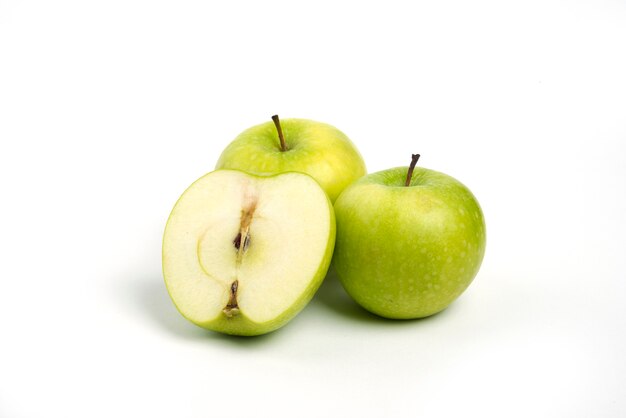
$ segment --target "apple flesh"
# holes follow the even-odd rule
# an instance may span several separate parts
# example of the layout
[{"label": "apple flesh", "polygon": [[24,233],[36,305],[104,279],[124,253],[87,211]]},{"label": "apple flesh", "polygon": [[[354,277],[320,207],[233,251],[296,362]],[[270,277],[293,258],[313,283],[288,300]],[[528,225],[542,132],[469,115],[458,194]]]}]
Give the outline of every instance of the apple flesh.
[{"label": "apple flesh", "polygon": [[169,294],[182,315],[199,326],[228,334],[255,335],[266,333],[281,327],[297,314],[310,300],[323,280],[332,257],[335,238],[335,221],[331,203],[325,193],[311,177],[298,173],[288,173],[267,177],[260,177],[233,170],[218,170],[201,177],[184,192],[173,209],[166,226],[163,241],[163,272]]},{"label": "apple flesh", "polygon": [[[216,165],[216,169],[235,169],[257,174],[273,174],[292,171],[306,173],[315,179],[327,193],[333,203],[343,189],[366,173],[365,163],[354,145],[346,135],[336,128],[327,124],[304,119],[286,119],[278,121],[275,116],[275,123],[269,122],[249,128],[234,139],[222,153]],[[285,147],[281,146],[279,131],[282,131]]]},{"label": "apple flesh", "polygon": [[340,281],[349,295],[364,308],[378,315],[389,318],[404,319],[425,317],[443,310],[467,288],[479,270],[486,246],[486,230],[482,211],[476,199],[467,187],[448,175],[423,168],[416,168],[406,188],[407,167],[400,167],[367,175],[346,189],[336,201],[337,238],[333,263]]}]

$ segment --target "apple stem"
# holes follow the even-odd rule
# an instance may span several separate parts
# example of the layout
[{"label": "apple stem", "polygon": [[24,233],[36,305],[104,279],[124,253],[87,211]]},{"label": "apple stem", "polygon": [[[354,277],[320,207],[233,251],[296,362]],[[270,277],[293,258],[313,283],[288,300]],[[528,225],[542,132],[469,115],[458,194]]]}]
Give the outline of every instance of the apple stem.
[{"label": "apple stem", "polygon": [[410,185],[413,173],[415,166],[418,161],[420,157],[420,154],[412,154],[412,158],[408,171],[405,183],[405,187],[407,187]]},{"label": "apple stem", "polygon": [[277,132],[279,137],[281,149],[281,152],[287,151],[288,149],[285,142],[282,129],[280,123],[280,121],[278,115],[274,115],[273,114],[272,119],[276,127]]}]

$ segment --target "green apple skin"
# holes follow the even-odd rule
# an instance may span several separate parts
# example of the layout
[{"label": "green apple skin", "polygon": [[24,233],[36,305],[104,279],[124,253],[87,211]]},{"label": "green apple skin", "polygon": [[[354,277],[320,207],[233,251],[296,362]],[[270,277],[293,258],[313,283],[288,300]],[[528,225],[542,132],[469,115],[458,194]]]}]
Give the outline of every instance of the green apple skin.
[{"label": "green apple skin", "polygon": [[426,317],[441,311],[451,304],[470,284],[479,270],[486,248],[486,228],[483,214],[478,202],[468,188],[448,175],[424,168],[415,168],[410,186],[404,187],[408,167],[399,167],[366,175],[344,191],[335,203],[337,234],[333,265],[344,288],[355,301],[370,312],[390,319],[408,319]]},{"label": "green apple skin", "polygon": [[[162,249],[163,273],[167,290],[176,308],[182,316],[194,324],[206,329],[226,334],[238,336],[257,336],[274,331],[284,326],[296,316],[311,300],[322,283],[330,266],[334,250],[336,235],[336,220],[332,204],[327,195],[326,196],[330,218],[330,228],[328,241],[324,255],[316,273],[305,290],[298,299],[294,301],[292,305],[280,315],[272,320],[261,323],[251,320],[242,312],[234,317],[228,318],[221,314],[216,319],[204,322],[197,321],[185,315],[184,310],[177,305],[168,285],[168,279],[165,270],[165,264],[167,257],[165,244]],[[166,224],[166,231],[172,215],[173,210]],[[268,177],[272,177],[283,174],[279,173]],[[211,172],[204,177],[209,176],[216,172]],[[202,178],[192,184],[189,189]],[[247,173],[246,174],[254,177],[254,175]],[[179,199],[183,198],[184,192]]]},{"label": "green apple skin", "polygon": [[249,128],[234,139],[225,149],[217,162],[216,169],[235,169],[257,174],[272,174],[292,171],[305,173],[317,180],[333,202],[348,185],[366,174],[366,167],[362,157],[354,145],[346,135],[336,128],[327,124],[305,119],[280,119],[287,150],[281,151],[280,143],[275,125],[272,121]]}]

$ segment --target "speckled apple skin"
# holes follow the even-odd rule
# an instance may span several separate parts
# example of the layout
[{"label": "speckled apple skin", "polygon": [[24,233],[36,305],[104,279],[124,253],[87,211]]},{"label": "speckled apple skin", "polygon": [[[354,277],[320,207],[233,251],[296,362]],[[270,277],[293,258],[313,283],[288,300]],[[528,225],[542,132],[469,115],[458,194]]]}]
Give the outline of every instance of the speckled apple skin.
[{"label": "speckled apple skin", "polygon": [[281,124],[288,151],[281,151],[279,139],[273,122],[267,122],[250,128],[238,135],[226,148],[221,155],[216,165],[216,169],[234,169],[260,175],[274,174],[293,171],[308,174],[319,183],[333,202],[348,185],[366,174],[366,166],[358,150],[345,134],[331,125],[310,120],[309,119],[281,119]]},{"label": "speckled apple skin", "polygon": [[486,244],[486,228],[483,213],[476,198],[461,182],[445,174],[424,168],[415,168],[410,186],[404,187],[408,167],[399,167],[366,175],[343,191],[335,203],[337,231],[333,263],[339,278],[347,293],[365,309],[383,317],[398,319],[420,318],[435,314],[450,305],[469,285],[477,274],[484,256]]}]

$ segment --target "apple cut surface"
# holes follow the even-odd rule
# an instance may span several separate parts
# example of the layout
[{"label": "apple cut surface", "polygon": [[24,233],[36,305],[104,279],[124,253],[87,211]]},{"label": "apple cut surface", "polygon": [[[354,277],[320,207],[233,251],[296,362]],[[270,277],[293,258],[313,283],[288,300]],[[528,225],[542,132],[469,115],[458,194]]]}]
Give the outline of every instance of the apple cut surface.
[{"label": "apple cut surface", "polygon": [[199,179],[186,190],[173,209],[165,229],[163,244],[163,271],[168,291],[178,309],[186,318],[200,326],[229,334],[254,335],[269,332],[283,325],[300,311],[312,297],[326,274],[334,246],[335,224],[331,203],[322,189],[311,177],[298,173],[286,173],[268,177],[259,177],[233,170],[217,170]]}]

